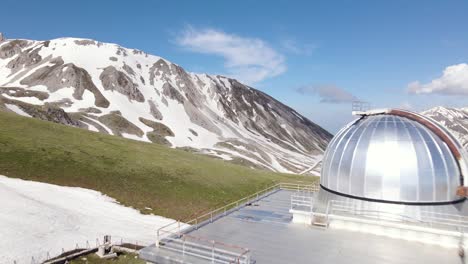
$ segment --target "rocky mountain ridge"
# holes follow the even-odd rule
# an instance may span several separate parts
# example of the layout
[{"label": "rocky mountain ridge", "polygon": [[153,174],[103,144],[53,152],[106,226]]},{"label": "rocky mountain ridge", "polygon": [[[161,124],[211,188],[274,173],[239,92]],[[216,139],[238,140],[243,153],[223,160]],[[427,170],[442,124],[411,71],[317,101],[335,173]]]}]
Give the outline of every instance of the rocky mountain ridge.
[{"label": "rocky mountain ridge", "polygon": [[[124,48],[118,45],[87,39],[62,38],[46,41],[16,39],[0,39],[0,109],[28,116],[137,140],[152,142],[203,153],[249,166],[283,172],[302,172],[319,161],[327,144],[331,138],[331,134],[287,106],[260,91],[227,77],[185,72],[183,68],[160,57],[151,55],[139,50]],[[319,166],[311,173],[318,173]]]},{"label": "rocky mountain ridge", "polygon": [[459,141],[468,152],[468,107],[462,108],[453,108],[437,106],[421,113],[437,121],[447,128]]}]

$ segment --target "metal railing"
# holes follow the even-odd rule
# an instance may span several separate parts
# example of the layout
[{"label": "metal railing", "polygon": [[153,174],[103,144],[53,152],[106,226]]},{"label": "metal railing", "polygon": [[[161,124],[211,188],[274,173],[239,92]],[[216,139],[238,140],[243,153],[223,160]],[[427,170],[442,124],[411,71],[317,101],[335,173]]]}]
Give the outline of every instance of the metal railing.
[{"label": "metal railing", "polygon": [[[157,237],[156,246],[167,248],[171,250],[176,251],[184,255],[186,254],[210,260],[214,263],[250,263],[250,251],[249,249],[216,241],[187,235],[186,233],[195,230],[224,216],[250,203],[252,203],[273,192],[279,190],[291,190],[301,192],[313,192],[318,191],[319,187],[318,183],[308,184],[282,183],[278,183],[248,196],[196,217],[184,223],[176,221],[160,228],[157,231]],[[187,237],[191,240],[197,242],[187,242]],[[202,244],[209,241],[209,246]]]},{"label": "metal railing", "polygon": [[313,206],[313,197],[312,192],[298,192],[296,193],[291,195],[291,204],[290,209],[293,210],[299,210],[303,211],[312,212]]},{"label": "metal railing", "polygon": [[186,234],[181,234],[180,236],[174,237],[172,236],[165,239],[160,243],[159,247],[176,252],[183,256],[188,255],[211,261],[211,263],[227,264],[229,263],[250,264],[250,258],[251,254],[249,249],[208,239],[195,236],[191,236]]},{"label": "metal railing", "polygon": [[326,213],[326,220],[328,225],[330,216],[331,215],[338,215],[347,216],[351,215],[363,218],[381,221],[398,222],[406,224],[449,230],[453,230],[463,232],[468,228],[468,217],[460,215],[427,211],[422,210],[416,211],[416,215],[409,215],[401,213],[392,212],[363,208],[352,202],[334,200],[328,202]]}]

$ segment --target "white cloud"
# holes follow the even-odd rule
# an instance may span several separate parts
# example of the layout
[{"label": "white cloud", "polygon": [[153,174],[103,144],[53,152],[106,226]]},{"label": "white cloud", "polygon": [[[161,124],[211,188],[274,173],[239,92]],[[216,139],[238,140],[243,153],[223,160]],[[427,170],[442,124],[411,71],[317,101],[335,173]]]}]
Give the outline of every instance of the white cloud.
[{"label": "white cloud", "polygon": [[195,52],[206,54],[211,54],[221,56],[225,59],[225,66],[229,75],[249,84],[255,83],[281,74],[286,71],[285,59],[283,55],[274,50],[269,44],[262,40],[257,38],[247,38],[217,30],[208,28],[202,29],[196,29],[193,27],[187,27],[176,39],[176,43],[182,47]]},{"label": "white cloud", "polygon": [[304,86],[296,89],[297,92],[304,95],[318,95],[320,98],[320,102],[325,103],[347,103],[358,100],[358,98],[349,92],[334,85],[312,85],[308,86]]},{"label": "white cloud", "polygon": [[433,80],[429,83],[423,84],[417,81],[413,82],[408,85],[408,92],[416,94],[428,94],[432,93],[450,95],[463,95],[468,96],[468,64],[463,63],[461,64],[453,65],[445,68],[443,75],[439,78]]},{"label": "white cloud", "polygon": [[281,43],[282,47],[288,52],[292,53],[296,55],[304,55],[308,56],[312,54],[312,52],[316,49],[316,45],[304,44],[300,44],[294,39],[284,39]]}]

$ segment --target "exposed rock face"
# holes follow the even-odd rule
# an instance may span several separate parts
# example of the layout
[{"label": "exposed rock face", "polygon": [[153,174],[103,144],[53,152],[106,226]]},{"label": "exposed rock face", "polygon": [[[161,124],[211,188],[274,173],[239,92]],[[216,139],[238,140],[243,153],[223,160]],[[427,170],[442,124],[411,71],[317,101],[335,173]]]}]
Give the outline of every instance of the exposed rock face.
[{"label": "exposed rock face", "polygon": [[97,45],[97,42],[93,40],[83,39],[79,40],[75,40],[74,43],[78,45],[84,45],[82,46],[93,45]]},{"label": "exposed rock face", "polygon": [[0,59],[3,59],[10,58],[17,54],[21,52],[23,48],[28,46],[29,42],[25,40],[11,40],[13,41],[8,41],[7,43],[2,45],[0,48]]},{"label": "exposed rock face", "polygon": [[228,140],[224,142],[217,143],[217,145],[223,148],[232,150],[237,151],[244,155],[253,159],[257,158],[257,155],[267,163],[271,163],[271,159],[269,155],[261,149],[254,145],[250,144],[246,144],[240,141],[236,140]]},{"label": "exposed rock face", "polygon": [[56,123],[58,123],[75,126],[79,126],[79,123],[71,119],[69,115],[62,109],[60,108],[50,107],[46,106],[44,109],[44,112],[40,112],[38,113],[42,116],[40,118],[45,120],[52,121]]},{"label": "exposed rock face", "polygon": [[92,107],[87,107],[89,108],[80,108],[79,111],[85,113],[91,113],[98,114],[102,113],[102,111],[96,108]]},{"label": "exposed rock face", "polygon": [[210,75],[189,73],[179,66],[159,57],[150,55],[138,50],[130,49],[86,39],[68,39],[64,38],[49,41],[5,40],[0,45],[0,110],[14,111],[20,109],[29,115],[46,120],[84,128],[95,131],[169,146],[202,153],[247,166],[283,172],[300,172],[314,165],[321,157],[331,135],[292,109],[264,93],[230,78]]},{"label": "exposed rock face", "polygon": [[184,106],[185,111],[189,117],[189,118],[192,123],[197,125],[217,135],[222,135],[222,132],[220,128],[216,126],[216,125],[206,114],[199,110],[195,105],[190,102],[186,102],[185,101]]},{"label": "exposed rock face", "polygon": [[29,104],[19,101],[6,98],[0,95],[0,104],[4,105],[6,103],[16,105],[23,111],[28,114],[32,117],[47,121],[73,126],[80,127],[84,127],[80,123],[74,120],[62,109],[53,105],[47,103],[41,106],[33,105]]},{"label": "exposed rock face", "polygon": [[194,130],[189,128],[189,130],[194,136],[198,136],[198,133]]},{"label": "exposed rock face", "polygon": [[142,93],[138,89],[138,85],[132,82],[132,81],[127,75],[122,72],[117,70],[114,66],[109,66],[104,69],[100,76],[100,79],[105,90],[109,90],[114,91],[114,90],[122,94],[127,96],[131,100],[135,100],[139,102],[144,102],[144,97]]},{"label": "exposed rock face", "polygon": [[465,148],[468,152],[468,107],[464,108],[452,108],[440,107],[436,107],[423,112],[422,114],[431,118],[437,121],[447,128],[459,141]]},{"label": "exposed rock face", "polygon": [[180,92],[176,89],[169,83],[164,83],[163,87],[163,95],[167,96],[167,97],[180,103],[183,104],[185,99]]},{"label": "exposed rock face", "polygon": [[23,88],[15,87],[0,87],[0,93],[5,94],[11,97],[19,97],[17,98],[26,97],[34,97],[42,101],[43,101],[49,98],[49,94],[46,92],[37,91],[31,90],[27,90]]},{"label": "exposed rock face", "polygon": [[148,101],[148,102],[150,106],[150,112],[153,117],[158,120],[162,120],[162,118],[163,118],[161,113],[158,109],[157,103],[151,100]]},{"label": "exposed rock face", "polygon": [[169,66],[164,59],[159,59],[158,61],[153,64],[153,65],[150,69],[150,84],[153,85],[156,77],[161,77],[161,79],[165,78],[167,73],[171,72]]},{"label": "exposed rock face", "polygon": [[144,124],[149,127],[153,128],[154,131],[163,137],[169,136],[170,137],[174,137],[174,133],[172,132],[170,128],[161,123],[145,119],[140,117],[139,120]]},{"label": "exposed rock face", "polygon": [[144,133],[141,129],[123,117],[120,113],[116,112],[111,112],[110,114],[99,116],[98,120],[111,129],[113,134],[115,135],[122,136],[122,132],[123,133],[139,136],[137,137],[142,137]]},{"label": "exposed rock face", "polygon": [[135,76],[135,72],[134,71],[131,67],[126,64],[125,63],[123,67],[122,67],[125,71],[126,73],[130,75]]},{"label": "exposed rock face", "polygon": [[5,40],[4,36],[2,32],[0,32],[0,42],[4,41]]},{"label": "exposed rock face", "polygon": [[50,61],[54,65],[50,66],[45,66],[38,69],[31,74],[20,81],[20,84],[30,86],[43,85],[47,87],[50,92],[54,92],[65,87],[74,87],[73,97],[78,100],[82,100],[84,91],[87,90],[94,94],[95,100],[95,105],[99,107],[109,107],[109,102],[100,92],[94,84],[89,73],[85,70],[70,63],[64,64],[63,60],[59,57]]},{"label": "exposed rock face", "polygon": [[17,57],[9,62],[6,66],[7,67],[11,69],[12,69],[12,74],[13,74],[22,69],[26,67],[29,67],[38,63],[42,60],[42,58],[38,53],[40,49],[35,49],[31,48],[23,52],[20,52]]},{"label": "exposed rock face", "polygon": [[171,129],[166,126],[162,123],[156,122],[142,118],[139,118],[140,122],[153,129],[153,131],[149,132],[147,132],[148,139],[154,143],[162,144],[164,145],[171,146],[171,143],[165,138],[168,137],[174,137],[174,134]]},{"label": "exposed rock face", "polygon": [[102,125],[96,121],[96,117],[92,115],[90,115],[85,112],[77,112],[75,113],[70,113],[69,116],[74,120],[78,122],[79,122],[80,126],[90,130],[93,128],[97,131],[101,133],[108,134],[112,131],[109,131]]}]

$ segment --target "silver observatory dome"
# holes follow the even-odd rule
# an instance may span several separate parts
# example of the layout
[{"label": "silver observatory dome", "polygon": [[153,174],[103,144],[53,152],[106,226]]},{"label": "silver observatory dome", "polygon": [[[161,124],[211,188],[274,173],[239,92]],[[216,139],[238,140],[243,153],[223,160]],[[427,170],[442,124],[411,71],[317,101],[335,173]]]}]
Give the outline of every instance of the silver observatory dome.
[{"label": "silver observatory dome", "polygon": [[342,129],[331,141],[325,153],[322,165],[321,180],[321,188],[334,195],[377,202],[404,204],[435,204],[455,203],[465,198],[457,196],[457,187],[463,186],[463,172],[465,167],[461,151],[461,146],[445,129],[434,121],[416,113],[399,110],[382,110],[361,113],[359,118]]}]

